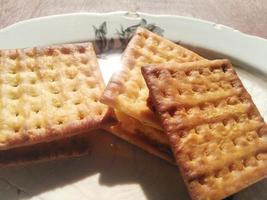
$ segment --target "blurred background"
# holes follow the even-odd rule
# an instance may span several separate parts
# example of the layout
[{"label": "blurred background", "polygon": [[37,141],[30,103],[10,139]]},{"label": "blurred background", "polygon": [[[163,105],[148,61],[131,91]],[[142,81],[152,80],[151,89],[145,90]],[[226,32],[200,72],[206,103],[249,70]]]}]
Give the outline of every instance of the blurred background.
[{"label": "blurred background", "polygon": [[64,13],[79,12],[100,12],[123,11],[135,11],[159,14],[171,14],[187,16],[208,20],[233,27],[243,32],[267,38],[267,0],[0,0],[0,28],[1,28],[19,21],[35,17]]}]

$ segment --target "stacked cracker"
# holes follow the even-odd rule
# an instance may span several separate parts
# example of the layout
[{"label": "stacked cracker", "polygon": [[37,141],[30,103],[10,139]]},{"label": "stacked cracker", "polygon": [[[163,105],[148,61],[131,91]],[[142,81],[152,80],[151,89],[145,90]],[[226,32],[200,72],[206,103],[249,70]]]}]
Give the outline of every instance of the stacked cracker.
[{"label": "stacked cracker", "polygon": [[14,50],[4,50],[0,51],[0,87],[1,92],[0,105],[0,156],[0,165],[8,165],[20,163],[41,161],[70,156],[75,156],[83,154],[87,152],[89,147],[88,140],[89,131],[103,126],[114,121],[107,106],[99,102],[100,97],[105,87],[92,44],[88,43],[77,44]]},{"label": "stacked cracker", "polygon": [[[170,160],[169,156],[160,147],[170,144],[174,156],[193,200],[222,199],[266,177],[267,173],[267,127],[229,61],[225,60],[209,61],[188,50],[142,28],[139,28],[126,49],[122,58],[123,69],[113,76],[104,93],[101,102],[113,107],[120,123],[109,128],[111,132],[163,158]],[[149,91],[141,74],[141,66],[143,75],[149,88]]]},{"label": "stacked cracker", "polygon": [[119,122],[117,125],[111,127],[107,129],[114,134],[140,147],[149,152],[169,161],[173,162],[173,157],[169,146],[167,137],[164,133],[157,116],[152,112],[147,104],[148,92],[145,82],[141,74],[141,66],[153,63],[182,63],[204,59],[195,53],[180,46],[143,28],[139,27],[122,55],[122,70],[113,75],[104,92],[101,101],[114,109]]},{"label": "stacked cracker", "polygon": [[[20,163],[35,162],[52,159],[80,155],[88,152],[91,131],[98,128],[103,128],[124,139],[162,158],[172,162],[174,157],[182,174],[192,199],[221,199],[246,187],[267,176],[267,127],[229,61],[225,60],[209,61],[190,51],[142,28],[139,28],[126,49],[122,58],[123,69],[112,77],[105,91],[102,77],[98,65],[95,53],[90,43],[55,46],[50,47],[0,51],[0,89],[1,93],[0,104],[0,165],[4,166]],[[113,111],[108,106],[113,107]]]}]

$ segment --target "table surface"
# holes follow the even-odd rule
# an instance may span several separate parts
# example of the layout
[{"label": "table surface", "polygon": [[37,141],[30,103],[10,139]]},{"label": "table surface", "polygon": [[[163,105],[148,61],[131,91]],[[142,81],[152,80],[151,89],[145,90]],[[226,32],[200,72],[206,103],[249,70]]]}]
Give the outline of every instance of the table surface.
[{"label": "table surface", "polygon": [[84,11],[87,12],[106,12],[122,10],[133,11],[138,11],[159,14],[172,14],[181,15],[199,18],[230,26],[246,33],[267,38],[267,5],[265,0],[186,0],[150,0],[145,1],[139,0],[118,0],[114,1],[108,0],[39,0],[25,0],[21,1],[13,0],[0,0],[0,28],[4,27],[19,21],[31,18],[49,15]]}]

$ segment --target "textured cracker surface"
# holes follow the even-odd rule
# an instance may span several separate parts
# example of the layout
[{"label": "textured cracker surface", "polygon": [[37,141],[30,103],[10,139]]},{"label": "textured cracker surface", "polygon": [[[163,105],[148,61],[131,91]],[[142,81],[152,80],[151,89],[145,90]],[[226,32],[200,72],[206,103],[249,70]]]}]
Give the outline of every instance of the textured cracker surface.
[{"label": "textured cracker surface", "polygon": [[122,60],[123,69],[117,73],[114,74],[106,88],[101,101],[106,104],[121,111],[145,124],[161,130],[159,120],[147,106],[148,90],[141,74],[141,66],[149,64],[153,64],[169,62],[182,63],[204,59],[192,52],[143,28],[138,28],[132,39],[129,43],[123,55]]},{"label": "textured cracker surface", "polygon": [[0,89],[1,93],[0,100],[0,148],[5,149],[41,142],[72,135],[82,131],[99,127],[104,120],[106,121],[107,107],[98,101],[104,89],[104,85],[93,48],[89,42],[82,44],[74,44],[57,46],[12,50],[4,50],[0,51]]},{"label": "textured cracker surface", "polygon": [[214,61],[201,61],[192,63],[160,66],[149,66],[141,69],[148,85],[154,105],[161,118],[162,123],[170,141],[177,162],[193,199],[221,199],[238,191],[250,185],[267,176],[267,127],[259,113],[250,96],[245,89],[229,61],[225,60],[218,60]]}]

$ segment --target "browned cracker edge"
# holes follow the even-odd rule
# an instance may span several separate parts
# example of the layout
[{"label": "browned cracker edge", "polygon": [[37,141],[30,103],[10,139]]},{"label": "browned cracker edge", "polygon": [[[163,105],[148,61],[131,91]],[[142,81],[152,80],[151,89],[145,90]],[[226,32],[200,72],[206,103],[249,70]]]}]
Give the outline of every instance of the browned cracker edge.
[{"label": "browned cracker edge", "polygon": [[86,133],[83,135],[77,135],[69,138],[65,138],[46,143],[46,142],[38,144],[11,149],[0,151],[0,167],[6,167],[22,165],[39,163],[47,161],[57,160],[61,160],[66,158],[77,157],[88,154],[91,150],[88,142],[85,134],[91,135],[95,133]]},{"label": "browned cracker edge", "polygon": [[140,148],[162,159],[167,161],[172,164],[175,165],[175,163],[174,159],[171,154],[165,152],[160,150],[157,146],[150,143],[141,137],[133,136],[125,130],[115,125],[112,127],[107,127],[103,130],[105,130],[128,142],[131,144],[135,145]]}]

